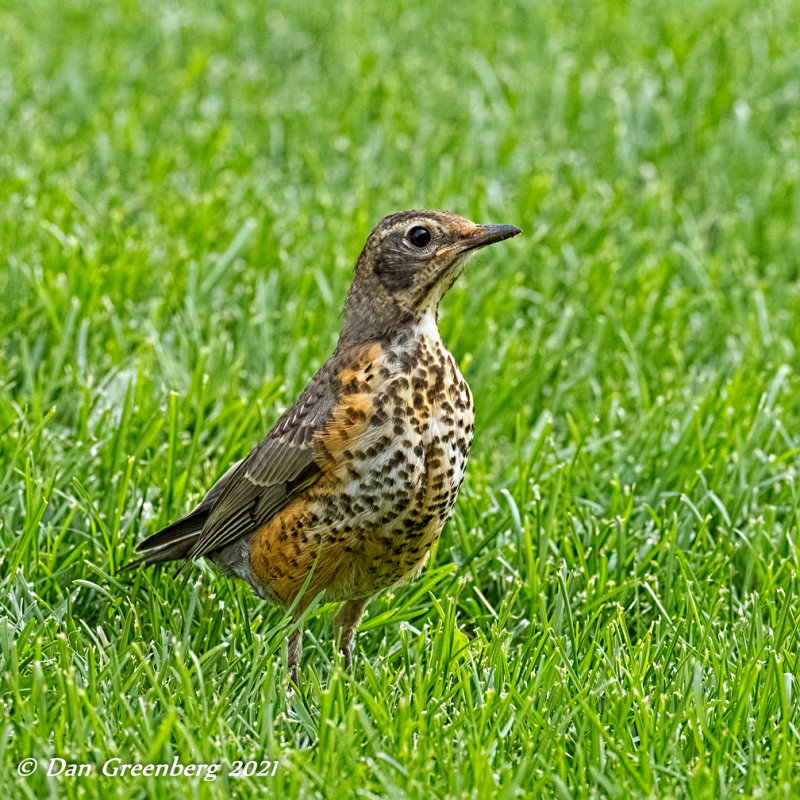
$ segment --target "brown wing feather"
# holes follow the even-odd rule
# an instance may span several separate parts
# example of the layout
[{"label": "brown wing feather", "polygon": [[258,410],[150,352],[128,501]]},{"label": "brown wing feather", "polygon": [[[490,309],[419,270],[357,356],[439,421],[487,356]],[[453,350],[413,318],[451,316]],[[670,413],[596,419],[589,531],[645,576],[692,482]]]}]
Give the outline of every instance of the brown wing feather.
[{"label": "brown wing feather", "polygon": [[280,418],[264,440],[240,463],[211,509],[198,539],[186,557],[190,560],[203,556],[232,542],[260,526],[298,494],[317,480],[322,473],[322,466],[317,463],[312,445],[314,434],[325,427],[335,405],[336,395],[331,379],[335,370],[328,361],[312,380],[298,399]]}]

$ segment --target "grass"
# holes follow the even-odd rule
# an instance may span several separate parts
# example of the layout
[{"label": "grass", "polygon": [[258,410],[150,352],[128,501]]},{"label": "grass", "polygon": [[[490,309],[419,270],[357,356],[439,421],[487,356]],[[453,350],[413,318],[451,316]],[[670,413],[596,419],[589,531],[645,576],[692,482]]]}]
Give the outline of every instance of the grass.
[{"label": "grass", "polygon": [[[800,533],[800,260],[800,3],[717,1],[478,4],[412,3],[104,2],[0,2],[0,789],[6,797],[645,797],[800,796],[798,537]],[[476,443],[457,508],[421,580],[375,598],[358,639],[354,676],[343,671],[327,632],[333,608],[318,608],[308,620],[303,697],[287,702],[282,614],[201,562],[177,584],[168,570],[115,576],[138,539],[188,508],[226,467],[258,441],[332,348],[351,267],[369,229],[386,213],[408,207],[445,207],[480,221],[520,224],[526,234],[477,259],[443,303],[441,329],[476,394]],[[127,762],[221,762],[218,779],[102,776],[98,768],[112,756]],[[274,776],[228,778],[235,759],[279,760]],[[51,757],[96,765],[90,777],[45,777]],[[41,763],[33,777],[18,777],[17,762],[32,757]]]}]

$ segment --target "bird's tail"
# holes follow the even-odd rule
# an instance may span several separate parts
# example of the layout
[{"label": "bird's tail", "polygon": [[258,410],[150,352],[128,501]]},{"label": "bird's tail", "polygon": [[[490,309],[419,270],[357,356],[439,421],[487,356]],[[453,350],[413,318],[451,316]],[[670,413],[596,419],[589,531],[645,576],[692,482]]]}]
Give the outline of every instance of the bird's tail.
[{"label": "bird's tail", "polygon": [[198,508],[183,518],[173,523],[140,542],[135,548],[142,556],[126,564],[120,568],[119,572],[134,569],[141,565],[150,565],[163,562],[185,559],[189,553],[199,537],[208,515],[209,508]]}]

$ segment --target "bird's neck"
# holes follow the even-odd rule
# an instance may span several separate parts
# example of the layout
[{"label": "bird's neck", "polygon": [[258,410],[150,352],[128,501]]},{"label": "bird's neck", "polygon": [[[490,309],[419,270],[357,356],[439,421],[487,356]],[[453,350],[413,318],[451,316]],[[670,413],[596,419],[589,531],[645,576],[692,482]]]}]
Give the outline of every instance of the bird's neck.
[{"label": "bird's neck", "polygon": [[347,326],[343,327],[336,349],[339,354],[346,353],[354,348],[359,349],[366,345],[378,343],[384,351],[404,352],[423,343],[428,349],[446,348],[439,332],[436,313],[432,308],[420,317],[411,320],[406,324],[400,324],[367,332],[363,327],[356,330],[348,330]]},{"label": "bird's neck", "polygon": [[351,346],[372,341],[391,341],[403,335],[403,333],[421,324],[438,335],[437,323],[438,311],[438,302],[421,308],[407,309],[391,301],[379,304],[372,298],[366,298],[362,295],[351,292],[348,296],[343,311],[344,322],[339,339],[339,346]]}]

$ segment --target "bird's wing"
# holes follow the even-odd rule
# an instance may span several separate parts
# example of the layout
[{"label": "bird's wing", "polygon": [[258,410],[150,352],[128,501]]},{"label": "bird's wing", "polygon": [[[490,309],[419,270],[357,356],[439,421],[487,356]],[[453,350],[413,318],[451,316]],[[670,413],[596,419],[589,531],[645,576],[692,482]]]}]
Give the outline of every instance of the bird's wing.
[{"label": "bird's wing", "polygon": [[186,557],[189,561],[218,549],[247,534],[266,522],[300,492],[315,482],[323,472],[323,465],[318,462],[314,446],[314,436],[324,429],[333,412],[336,402],[336,395],[327,370],[323,368],[315,377],[294,405],[285,412],[266,437],[234,470],[208,512],[208,517],[196,542]]}]

